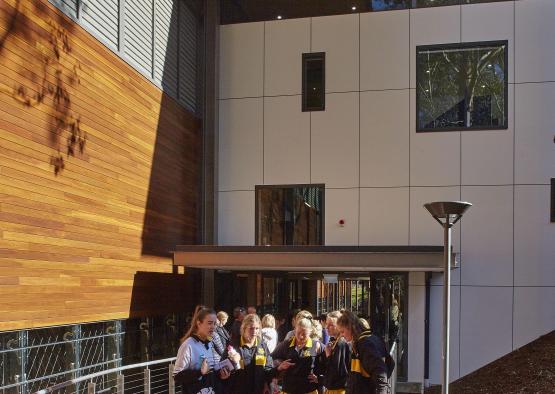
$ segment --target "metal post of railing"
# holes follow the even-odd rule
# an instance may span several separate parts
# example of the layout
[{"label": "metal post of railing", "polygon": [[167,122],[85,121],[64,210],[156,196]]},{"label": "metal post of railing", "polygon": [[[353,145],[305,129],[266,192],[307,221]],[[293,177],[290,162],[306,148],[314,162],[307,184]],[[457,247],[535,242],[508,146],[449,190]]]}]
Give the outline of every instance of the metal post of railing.
[{"label": "metal post of railing", "polygon": [[147,366],[144,371],[144,394],[150,394],[151,392],[151,372],[150,370]]},{"label": "metal post of railing", "polygon": [[175,394],[175,382],[173,377],[174,365],[175,364],[171,363],[169,364],[168,383],[168,394]]},{"label": "metal post of railing", "polygon": [[116,393],[119,394],[123,394],[124,392],[124,375],[121,373],[120,372],[117,376],[116,387]]},{"label": "metal post of railing", "polygon": [[[389,380],[390,393],[394,394],[396,393],[396,389],[397,377],[398,366],[396,365],[394,368]],[[396,364],[398,363],[398,343],[394,342],[390,351],[390,356],[392,357]]]},{"label": "metal post of railing", "polygon": [[90,381],[87,386],[87,394],[95,394],[96,392],[96,384],[92,381]]}]

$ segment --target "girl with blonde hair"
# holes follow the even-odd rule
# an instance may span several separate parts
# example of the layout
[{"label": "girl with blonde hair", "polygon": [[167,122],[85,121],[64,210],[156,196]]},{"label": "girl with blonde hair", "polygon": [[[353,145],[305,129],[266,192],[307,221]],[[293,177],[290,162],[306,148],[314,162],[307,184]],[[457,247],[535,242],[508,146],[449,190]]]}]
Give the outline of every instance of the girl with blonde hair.
[{"label": "girl with blonde hair", "polygon": [[320,386],[319,381],[319,377],[321,378],[320,364],[319,357],[322,351],[322,346],[320,342],[311,338],[313,331],[313,324],[311,320],[305,317],[301,317],[296,320],[294,335],[289,341],[282,341],[276,348],[272,354],[279,368],[285,371],[282,377],[283,386],[283,393],[303,393],[317,394]]},{"label": "girl with blonde hair", "polygon": [[267,314],[263,316],[261,323],[262,325],[261,336],[268,346],[270,352],[273,352],[277,344],[277,339],[278,335],[275,326],[275,320],[274,316],[270,314]]},{"label": "girl with blonde hair", "polygon": [[229,357],[235,364],[237,369],[233,372],[229,381],[228,390],[229,394],[264,394],[265,388],[276,374],[277,370],[273,366],[273,361],[269,350],[266,343],[261,340],[261,321],[257,314],[248,314],[243,320],[240,329],[240,338],[228,348],[228,353]]}]

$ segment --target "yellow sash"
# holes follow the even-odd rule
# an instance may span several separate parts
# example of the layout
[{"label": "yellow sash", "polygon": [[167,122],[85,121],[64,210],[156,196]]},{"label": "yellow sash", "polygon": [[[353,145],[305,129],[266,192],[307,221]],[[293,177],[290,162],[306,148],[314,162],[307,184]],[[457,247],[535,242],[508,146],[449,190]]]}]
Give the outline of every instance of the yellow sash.
[{"label": "yellow sash", "polygon": [[351,361],[351,371],[354,372],[359,373],[364,377],[370,377],[370,376],[363,368],[359,359],[354,359],[354,357]]}]

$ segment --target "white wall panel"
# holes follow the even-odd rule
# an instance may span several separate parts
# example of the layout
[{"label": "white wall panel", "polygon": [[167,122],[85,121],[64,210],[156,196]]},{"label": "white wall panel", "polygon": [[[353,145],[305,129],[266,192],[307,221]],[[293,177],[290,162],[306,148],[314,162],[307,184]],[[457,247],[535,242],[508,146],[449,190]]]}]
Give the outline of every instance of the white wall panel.
[{"label": "white wall panel", "polygon": [[409,187],[404,188],[360,188],[360,237],[359,241],[361,245],[408,245],[409,223]]},{"label": "white wall panel", "polygon": [[512,286],[513,282],[513,186],[463,186],[461,192],[462,200],[470,202],[474,205],[466,212],[461,222],[461,247],[462,251],[461,272],[461,285],[501,286]]},{"label": "white wall panel", "polygon": [[546,184],[550,182],[550,178],[555,176],[555,146],[553,142],[555,119],[555,83],[543,83],[539,84],[523,84],[515,86],[515,104],[516,108],[515,121],[515,184]]},{"label": "white wall panel", "polygon": [[555,81],[555,53],[552,49],[555,32],[555,23],[553,23],[555,16],[555,1],[551,0],[526,0],[526,1],[515,1],[515,54],[516,82],[551,81]]},{"label": "white wall panel", "polygon": [[[436,201],[451,201],[460,199],[460,186],[452,187],[410,187],[410,245],[443,245],[443,229],[433,218],[423,206],[426,203]],[[460,222],[452,229],[452,240],[455,251],[459,251],[460,247],[459,236]],[[457,269],[454,274],[458,271]]]},{"label": "white wall panel", "polygon": [[508,40],[508,79],[509,83],[514,82],[514,3],[511,1],[502,1],[504,2],[466,5],[462,7],[461,24],[462,35],[461,42],[489,41],[498,40]]},{"label": "white wall panel", "polygon": [[555,223],[550,223],[550,185],[516,185],[515,190],[515,205],[514,209],[515,221],[514,251],[515,255],[515,286],[555,286]]},{"label": "white wall panel", "polygon": [[555,298],[555,287],[515,287],[514,302],[514,340],[513,344],[514,348],[518,348],[534,340],[538,337],[554,330],[555,330],[555,310],[552,303]]},{"label": "white wall panel", "polygon": [[220,111],[219,122],[219,190],[254,190],[254,185],[263,183],[263,141],[262,137],[263,121],[263,98],[254,98],[252,99],[240,99],[222,100],[219,104]]},{"label": "white wall panel", "polygon": [[[441,286],[431,286],[430,293],[429,338],[429,378],[431,383],[437,384],[441,384],[442,357],[443,319],[443,290]],[[453,286],[451,290],[450,327],[450,382],[459,378],[459,355],[460,316],[460,286]]]},{"label": "white wall panel", "polygon": [[424,273],[418,272],[409,272],[408,317],[403,317],[404,321],[408,323],[408,372],[407,381],[412,382],[419,382],[423,384],[425,360],[425,322],[426,300],[426,288],[422,285],[410,285],[415,281],[420,282],[424,282]]},{"label": "white wall panel", "polygon": [[[358,245],[359,195],[358,189],[325,189],[325,245]],[[340,218],[345,221],[343,228],[339,224]]]},{"label": "white wall panel", "polygon": [[316,183],[325,183],[327,187],[337,188],[358,187],[359,183],[359,117],[358,113],[359,105],[359,93],[326,94],[326,111],[316,111],[311,113],[311,182]]},{"label": "white wall panel", "polygon": [[461,181],[463,185],[504,185],[513,183],[513,166],[514,128],[513,123],[514,115],[514,85],[510,84],[508,90],[508,130],[495,130],[465,131],[461,133]]},{"label": "white wall panel", "polygon": [[383,91],[361,92],[360,99],[360,162],[360,180],[361,186],[376,187],[399,186],[405,186],[409,184],[409,132],[410,128],[409,121],[410,116],[409,103],[409,90],[389,90]]},{"label": "white wall panel", "polygon": [[408,67],[410,54],[409,47],[409,10],[400,11],[360,13],[360,65],[361,69],[360,76],[360,86],[361,90],[404,89],[409,87],[409,71]]},{"label": "white wall panel", "polygon": [[301,103],[301,96],[282,96],[265,98],[264,111],[264,184],[285,184],[310,183],[310,113],[300,111]]},{"label": "white wall panel", "polygon": [[307,18],[265,22],[265,79],[264,92],[265,96],[272,95],[301,94],[302,88],[302,53],[306,53],[310,52],[310,19]]},{"label": "white wall panel", "polygon": [[264,39],[264,22],[222,25],[220,29],[220,98],[239,97],[258,97],[263,95]]},{"label": "white wall panel", "polygon": [[477,287],[463,286],[461,295],[460,344],[460,359],[461,377],[512,351],[512,309],[513,287]]},{"label": "white wall panel", "polygon": [[311,52],[325,52],[325,92],[332,92],[359,91],[359,14],[352,14],[350,15],[337,15],[312,18],[312,39]]},{"label": "white wall panel", "polygon": [[232,192],[219,192],[218,197],[218,245],[254,245],[255,241],[255,191],[234,191]]},{"label": "white wall panel", "polygon": [[445,7],[410,9],[410,88],[416,88],[416,69],[415,65],[416,57],[416,46],[421,45],[431,45],[449,43],[456,43],[460,42],[460,18],[461,6],[449,6]]},{"label": "white wall panel", "polygon": [[411,110],[410,131],[410,186],[439,186],[456,185],[460,184],[460,132],[453,131],[447,132],[422,132],[416,133],[415,121],[415,89],[410,89]]}]

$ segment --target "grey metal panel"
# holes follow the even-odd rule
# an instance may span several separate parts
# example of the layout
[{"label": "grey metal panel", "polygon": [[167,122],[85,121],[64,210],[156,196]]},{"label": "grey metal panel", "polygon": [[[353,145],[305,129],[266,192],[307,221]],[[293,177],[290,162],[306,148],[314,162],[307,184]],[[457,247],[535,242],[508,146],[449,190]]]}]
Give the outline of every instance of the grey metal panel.
[{"label": "grey metal panel", "polygon": [[191,9],[183,2],[180,7],[180,16],[179,25],[180,29],[179,50],[179,101],[187,108],[194,112],[197,110],[197,85],[198,81],[197,66],[198,42],[198,21]]},{"label": "grey metal panel", "polygon": [[153,15],[152,0],[134,0],[125,2],[124,11],[124,16],[125,20],[124,27],[125,41],[124,39],[123,53],[133,65],[138,67],[149,75],[152,73],[153,29]]},{"label": "grey metal panel", "polygon": [[163,90],[172,96],[177,98],[178,64],[178,42],[179,38],[178,21],[179,17],[178,12],[178,0],[156,0],[155,36],[154,65],[154,80],[162,86]]},{"label": "grey metal panel", "polygon": [[77,19],[78,0],[50,0],[50,2],[60,9],[62,11],[67,15],[74,19]]},{"label": "grey metal panel", "polygon": [[118,44],[119,26],[118,16],[119,0],[83,0],[83,4],[81,10],[81,23],[93,34],[106,42],[110,46],[117,48]]}]

